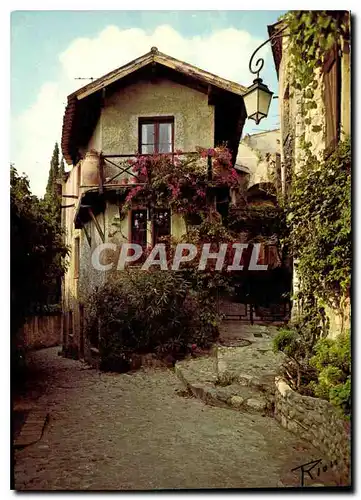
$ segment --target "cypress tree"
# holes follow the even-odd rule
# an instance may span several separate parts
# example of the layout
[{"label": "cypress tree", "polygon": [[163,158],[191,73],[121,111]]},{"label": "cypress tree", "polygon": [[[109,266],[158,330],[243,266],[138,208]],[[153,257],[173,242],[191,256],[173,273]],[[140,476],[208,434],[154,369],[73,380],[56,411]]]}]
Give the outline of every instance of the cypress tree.
[{"label": "cypress tree", "polygon": [[55,200],[57,195],[56,186],[56,181],[58,177],[59,173],[59,147],[57,141],[54,147],[53,154],[51,159],[49,172],[48,181],[46,189],[45,199],[51,203]]},{"label": "cypress tree", "polygon": [[65,167],[64,158],[62,158],[59,166],[59,174],[58,172],[59,179],[63,179],[63,177],[65,173]]}]

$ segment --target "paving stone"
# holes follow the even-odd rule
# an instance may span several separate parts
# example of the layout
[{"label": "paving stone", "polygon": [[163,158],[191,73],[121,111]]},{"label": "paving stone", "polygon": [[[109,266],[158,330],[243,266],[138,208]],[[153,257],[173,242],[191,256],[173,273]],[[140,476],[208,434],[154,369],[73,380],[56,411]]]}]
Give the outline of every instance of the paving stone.
[{"label": "paving stone", "polygon": [[195,398],[182,398],[176,392],[184,387],[172,370],[150,369],[128,374],[107,374],[89,370],[81,370],[82,363],[57,356],[57,349],[45,349],[31,355],[29,359],[37,368],[38,379],[29,381],[30,391],[26,397],[32,406],[50,413],[50,419],[41,439],[37,444],[14,450],[15,489],[20,490],[52,491],[83,490],[97,491],[217,488],[274,488],[289,469],[292,461],[298,464],[319,458],[313,447],[281,427],[273,418],[206,405]]},{"label": "paving stone", "polygon": [[258,411],[263,411],[265,410],[267,406],[267,401],[263,398],[259,397],[257,398],[251,398],[246,401],[246,405],[253,410]]},{"label": "paving stone", "polygon": [[231,396],[231,397],[229,400],[231,406],[238,408],[242,406],[244,402],[244,398],[243,398],[240,396]]}]

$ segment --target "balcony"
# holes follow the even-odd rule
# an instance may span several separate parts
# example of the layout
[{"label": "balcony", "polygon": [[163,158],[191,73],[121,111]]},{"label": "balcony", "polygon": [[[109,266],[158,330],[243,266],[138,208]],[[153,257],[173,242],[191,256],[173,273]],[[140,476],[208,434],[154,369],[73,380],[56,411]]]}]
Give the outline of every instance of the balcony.
[{"label": "balcony", "polygon": [[[97,190],[101,193],[106,189],[116,189],[128,187],[130,185],[140,185],[145,184],[143,180],[133,172],[132,161],[136,159],[138,155],[132,154],[111,154],[105,155],[93,151],[86,153],[85,157],[81,162],[80,185],[80,193],[82,194],[90,190],[92,191]],[[180,153],[163,153],[162,156],[170,157],[174,164],[176,158],[180,156],[198,155],[198,152],[182,152]],[[210,173],[212,166],[212,160],[210,156],[201,160],[206,171],[207,167]],[[142,157],[152,157],[152,154],[143,154]]]},{"label": "balcony", "polygon": [[[126,194],[133,187],[145,185],[146,178],[138,174],[133,170],[134,162],[140,156],[135,154],[102,154],[95,151],[89,151],[79,165],[78,175],[79,181],[79,196],[76,210],[75,221],[76,227],[82,227],[82,221],[89,219],[89,212],[100,212],[104,210],[105,204],[105,192],[107,200],[112,198],[115,203],[120,203],[124,202]],[[224,167],[213,165],[213,158],[211,154],[201,154],[193,150],[192,152],[163,153],[159,156],[169,158],[175,169],[177,168],[177,160],[180,157],[189,157],[190,162],[194,161],[194,157],[196,157],[196,161],[194,165],[195,170],[202,174],[207,176],[208,180],[212,180],[212,173],[216,174],[218,178],[223,176]],[[141,158],[153,158],[154,154],[141,154]]]}]

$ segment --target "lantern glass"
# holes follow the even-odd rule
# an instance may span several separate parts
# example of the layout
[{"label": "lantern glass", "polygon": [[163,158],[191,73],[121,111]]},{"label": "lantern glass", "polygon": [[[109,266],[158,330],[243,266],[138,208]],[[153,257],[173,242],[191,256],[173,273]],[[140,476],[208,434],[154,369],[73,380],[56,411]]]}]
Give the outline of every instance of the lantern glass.
[{"label": "lantern glass", "polygon": [[262,118],[267,117],[273,93],[269,90],[267,86],[262,83],[262,79],[256,79],[243,96],[244,101],[248,118],[254,120],[258,124]]}]

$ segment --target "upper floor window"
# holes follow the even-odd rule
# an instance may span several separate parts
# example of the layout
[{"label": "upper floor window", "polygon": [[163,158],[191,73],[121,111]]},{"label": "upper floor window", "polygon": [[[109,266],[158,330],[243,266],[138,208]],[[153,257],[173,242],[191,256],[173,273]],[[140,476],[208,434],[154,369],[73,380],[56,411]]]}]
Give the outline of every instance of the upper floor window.
[{"label": "upper floor window", "polygon": [[340,99],[341,95],[340,80],[340,61],[337,46],[334,46],[326,55],[323,66],[324,82],[324,100],[326,120],[326,131],[325,142],[326,154],[334,150],[339,140],[340,134]]},{"label": "upper floor window", "polygon": [[174,117],[159,117],[155,118],[139,118],[139,152],[142,154],[165,153],[172,153],[174,150]]}]

